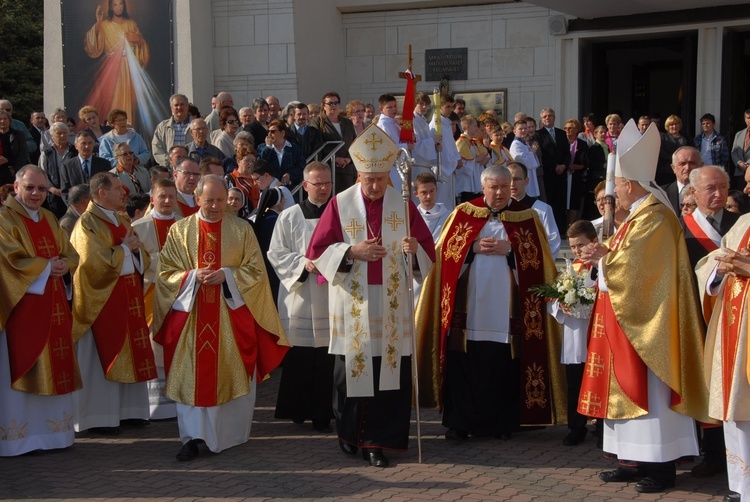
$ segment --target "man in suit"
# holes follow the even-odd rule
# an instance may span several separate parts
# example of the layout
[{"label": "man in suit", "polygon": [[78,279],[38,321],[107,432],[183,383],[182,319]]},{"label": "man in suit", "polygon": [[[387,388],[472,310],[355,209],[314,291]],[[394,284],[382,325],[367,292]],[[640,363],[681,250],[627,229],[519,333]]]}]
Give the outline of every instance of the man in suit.
[{"label": "man in suit", "polygon": [[323,143],[320,131],[309,125],[309,110],[306,104],[302,103],[296,103],[293,114],[294,122],[290,128],[289,141],[298,143],[302,150],[305,159],[308,159]]},{"label": "man in suit", "polygon": [[36,145],[35,149],[29,151],[30,162],[37,164],[40,154],[40,147],[42,134],[46,129],[45,125],[46,119],[44,112],[40,111],[38,112],[33,112],[30,117],[30,124],[27,128]]},{"label": "man in suit", "polygon": [[567,176],[566,171],[570,163],[570,149],[566,134],[562,129],[554,127],[556,118],[554,109],[544,107],[540,113],[541,125],[537,131],[534,138],[540,145],[541,159],[541,165],[543,170],[545,190],[547,198],[546,202],[552,206],[557,226],[564,236],[567,227],[566,211],[567,207]]},{"label": "man in suit", "polygon": [[89,184],[80,184],[75,186],[69,191],[68,198],[68,208],[66,212],[59,221],[61,227],[66,233],[70,237],[74,227],[80,216],[86,209],[91,199]]},{"label": "man in suit", "polygon": [[69,193],[72,187],[89,182],[90,178],[100,172],[105,172],[110,170],[111,166],[109,162],[102,158],[93,156],[93,152],[96,141],[89,131],[81,131],[76,134],[75,146],[78,152],[77,156],[68,159],[63,162],[60,172],[61,183],[61,196],[66,205],[69,205]]},{"label": "man in suit", "polygon": [[671,167],[676,177],[676,181],[662,186],[666,193],[675,213],[679,216],[681,212],[682,197],[681,194],[684,187],[690,183],[689,178],[690,172],[695,169],[703,166],[702,158],[699,150],[690,146],[684,146],[677,149],[672,156],[672,162]]},{"label": "man in suit", "polygon": [[[693,213],[682,216],[680,222],[684,229],[684,234],[691,266],[695,269],[698,262],[712,251],[719,249],[722,238],[739,219],[740,214],[724,210],[727,199],[730,182],[729,176],[723,168],[718,166],[706,166],[692,169],[689,174],[690,190],[695,198],[698,207]],[[706,477],[727,471],[723,430],[719,427],[702,427],[702,449],[705,453],[702,461],[691,469],[693,477]],[[704,312],[710,312],[710,306],[707,306],[704,299]]]},{"label": "man in suit", "polygon": [[734,173],[732,183],[732,187],[742,190],[745,185],[744,178],[744,174],[747,169],[750,162],[750,109],[746,109],[744,113],[745,128],[736,133],[731,152],[731,157],[733,162],[737,168]]}]

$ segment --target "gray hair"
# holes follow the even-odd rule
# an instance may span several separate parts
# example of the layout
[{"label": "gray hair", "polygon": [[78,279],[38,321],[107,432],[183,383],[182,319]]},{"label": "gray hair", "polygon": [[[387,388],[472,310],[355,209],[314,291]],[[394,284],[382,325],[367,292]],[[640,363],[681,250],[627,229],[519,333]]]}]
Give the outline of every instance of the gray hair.
[{"label": "gray hair", "polygon": [[15,177],[15,181],[20,183],[23,177],[26,173],[30,173],[39,174],[46,178],[46,174],[44,170],[37,165],[33,164],[27,164],[17,171]]},{"label": "gray hair", "polygon": [[65,123],[61,122],[56,122],[51,125],[50,130],[50,134],[53,134],[60,131],[65,131],[63,132],[70,133],[69,128]]},{"label": "gray hair", "polygon": [[199,117],[194,119],[190,122],[190,129],[193,130],[198,125],[202,122],[205,126],[206,124],[206,123],[204,119]]},{"label": "gray hair", "polygon": [[220,176],[213,174],[208,174],[201,177],[199,181],[195,190],[195,195],[199,196],[202,194],[204,187],[206,183],[210,183],[217,184],[223,187],[226,193],[228,194],[228,187],[225,180]]},{"label": "gray hair", "polygon": [[245,107],[240,108],[238,112],[240,115],[246,110],[253,112],[253,109],[250,107],[245,106]]},{"label": "gray hair", "polygon": [[676,162],[676,157],[679,152],[685,151],[689,151],[694,155],[698,155],[698,157],[702,157],[700,151],[696,148],[692,146],[682,146],[678,148],[677,148],[673,154],[672,153],[671,161],[673,166]]},{"label": "gray hair", "polygon": [[124,148],[130,148],[130,145],[126,142],[119,142],[121,143],[116,143],[112,149],[112,151],[115,155],[116,157],[119,156]]},{"label": "gray hair", "polygon": [[188,97],[183,94],[173,94],[171,97],[170,95],[169,102],[171,106],[172,101],[176,99],[182,99],[187,103],[189,102]]},{"label": "gray hair", "polygon": [[730,184],[730,179],[728,173],[721,167],[712,165],[696,168],[690,171],[689,176],[689,184],[692,186],[697,188],[698,184],[702,181],[703,175],[709,171],[707,170],[714,170],[718,172],[721,172],[726,182]]},{"label": "gray hair", "polygon": [[235,136],[233,143],[236,146],[240,141],[244,140],[249,142],[254,145],[254,139],[251,133],[250,133],[246,131],[239,131]]},{"label": "gray hair", "polygon": [[253,100],[252,105],[253,110],[256,110],[264,106],[268,107],[269,106],[267,102],[262,98],[257,98]]},{"label": "gray hair", "polygon": [[510,180],[512,177],[510,172],[505,166],[497,165],[493,165],[483,170],[480,176],[480,180],[483,185],[487,180],[491,179],[495,180],[500,179],[506,179]]},{"label": "gray hair", "polygon": [[552,115],[556,115],[554,109],[550,108],[542,108],[541,113],[540,111],[540,116],[546,112],[550,112]]},{"label": "gray hair", "polygon": [[86,184],[79,184],[71,188],[68,194],[68,201],[70,205],[76,205],[80,204],[86,200],[84,199],[91,199],[90,185]]}]

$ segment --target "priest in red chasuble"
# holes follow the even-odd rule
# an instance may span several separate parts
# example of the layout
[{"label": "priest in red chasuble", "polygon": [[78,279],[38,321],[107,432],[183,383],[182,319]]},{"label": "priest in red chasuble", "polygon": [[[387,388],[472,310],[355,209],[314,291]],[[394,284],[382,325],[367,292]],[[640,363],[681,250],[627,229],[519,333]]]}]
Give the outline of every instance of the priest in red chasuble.
[{"label": "priest in red chasuble", "polygon": [[76,431],[91,429],[103,434],[118,434],[121,421],[134,426],[148,426],[149,410],[147,382],[157,376],[155,362],[146,321],[143,296],[143,274],[150,264],[150,258],[127,220],[117,209],[122,206],[124,187],[115,173],[97,173],[90,181],[92,201],[77,223],[71,235],[71,242],[80,256],[80,263],[74,275],[73,332],[83,379],[83,389],[74,396],[76,403]]},{"label": "priest in red chasuble", "polygon": [[40,207],[47,194],[47,177],[38,166],[28,165],[18,171],[14,185],[15,197],[9,197],[0,210],[0,327],[0,445],[0,456],[14,456],[40,449],[66,448],[74,443],[72,392],[82,386],[71,334],[72,317],[68,304],[72,290],[71,275],[78,263],[78,256],[52,213]]},{"label": "priest in red chasuble", "polygon": [[489,166],[481,174],[482,196],[458,206],[447,219],[437,245],[439,260],[423,287],[417,310],[420,372],[420,398],[425,406],[440,406],[443,410],[443,423],[448,429],[445,439],[463,441],[469,436],[507,439],[519,425],[548,425],[567,421],[565,371],[559,361],[562,342],[560,327],[547,312],[544,300],[528,291],[531,286],[555,281],[556,270],[544,229],[537,213],[511,198],[511,172],[504,166]]},{"label": "priest in red chasuble", "polygon": [[[144,275],[143,285],[146,320],[150,328],[153,319],[154,293],[154,281],[159,260],[159,254],[166,241],[167,234],[172,225],[181,218],[175,211],[177,193],[174,182],[168,179],[161,179],[152,184],[151,195],[152,209],[142,218],[133,223],[134,232],[138,235],[144,248],[149,254],[151,258],[151,263]],[[150,409],[150,418],[155,419],[164,419],[177,417],[174,402],[168,399],[164,393],[165,375],[162,349],[160,345],[152,343],[157,367],[158,378],[148,382]]]},{"label": "priest in red chasuble", "polygon": [[[334,366],[334,410],[340,447],[347,455],[355,455],[360,447],[364,458],[373,466],[384,467],[390,464],[382,449],[406,450],[408,446],[412,392],[410,364],[412,328],[407,285],[406,253],[414,254],[420,270],[426,275],[434,260],[434,243],[429,230],[414,204],[410,202],[408,215],[400,191],[389,185],[389,175],[399,149],[386,133],[372,124],[350,145],[349,151],[358,173],[359,183],[340,193],[329,202],[311,238],[307,254],[329,285],[329,303],[331,338],[329,352],[336,355]],[[406,219],[411,223],[411,237],[406,236]]]},{"label": "priest in red chasuble", "polygon": [[197,456],[202,443],[214,453],[246,442],[249,438],[256,395],[256,382],[265,379],[281,362],[289,346],[274,304],[263,260],[254,232],[245,221],[225,213],[227,202],[227,187],[222,177],[207,174],[197,183],[196,194],[200,208],[199,212],[176,223],[171,227],[160,255],[155,288],[153,329],[156,342],[163,346],[167,377],[166,396],[177,402],[178,425],[183,446],[177,456],[180,461],[189,461]]},{"label": "priest in red chasuble", "polygon": [[579,400],[579,413],[604,420],[603,450],[638,468],[622,466],[615,470],[599,473],[604,482],[638,481],[634,490],[643,493],[660,492],[676,484],[675,459],[699,454],[694,421],[708,422],[708,393],[703,378],[703,345],[704,329],[695,289],[694,278],[682,230],[664,192],[653,183],[660,144],[659,134],[653,124],[642,136],[631,119],[618,139],[614,189],[622,207],[629,210],[629,215],[606,245],[592,243],[582,252],[582,259],[598,269],[599,292],[590,317],[588,355]]}]

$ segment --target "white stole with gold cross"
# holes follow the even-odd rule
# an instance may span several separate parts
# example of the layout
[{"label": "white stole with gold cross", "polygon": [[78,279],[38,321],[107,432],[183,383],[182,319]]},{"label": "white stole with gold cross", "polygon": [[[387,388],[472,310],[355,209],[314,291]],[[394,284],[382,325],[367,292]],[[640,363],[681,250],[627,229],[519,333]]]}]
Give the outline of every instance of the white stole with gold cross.
[{"label": "white stole with gold cross", "polygon": [[[402,239],[406,234],[405,206],[398,191],[389,187],[384,194],[381,228],[382,244],[387,250],[388,255],[381,260],[383,282],[382,287],[368,287],[368,262],[355,260],[349,273],[336,272],[336,280],[332,282],[330,308],[333,322],[336,311],[341,315],[341,309],[334,306],[335,302],[344,302],[343,317],[345,344],[345,358],[347,369],[347,396],[352,397],[369,397],[374,395],[372,357],[381,356],[379,390],[396,390],[400,388],[400,365],[402,356],[410,354],[410,331],[404,327],[412,321],[408,315],[406,300],[406,269],[402,249]],[[344,244],[348,247],[359,243],[367,239],[367,214],[360,186],[356,185],[337,196],[339,215],[343,230]],[[373,343],[372,332],[382,333],[381,343]],[[372,311],[371,305],[380,303],[382,312]],[[369,296],[371,292],[380,292],[381,298],[375,299]],[[380,322],[380,326],[372,326],[371,322]]]}]

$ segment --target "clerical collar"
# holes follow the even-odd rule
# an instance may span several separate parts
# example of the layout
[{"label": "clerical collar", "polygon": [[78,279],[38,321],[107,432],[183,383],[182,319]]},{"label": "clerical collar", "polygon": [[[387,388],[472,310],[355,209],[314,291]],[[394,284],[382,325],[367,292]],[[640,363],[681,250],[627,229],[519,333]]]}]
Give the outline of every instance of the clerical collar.
[{"label": "clerical collar", "polygon": [[164,215],[160,213],[154,209],[152,209],[151,214],[152,212],[152,216],[154,219],[165,220],[169,220],[174,219],[175,215],[174,211],[169,215]]},{"label": "clerical collar", "polygon": [[119,222],[115,214],[115,210],[111,210],[107,209],[96,203],[94,203],[116,226],[119,226]]},{"label": "clerical collar", "polygon": [[38,222],[39,220],[39,215],[38,217],[39,210],[33,210],[24,205],[17,196],[14,196],[15,200],[25,209],[29,216],[34,222]]},{"label": "clerical collar", "polygon": [[190,206],[194,208],[195,204],[194,194],[190,194],[184,193],[178,190],[177,191]]},{"label": "clerical collar", "polygon": [[537,200],[537,198],[531,196],[527,193],[522,199],[517,199],[517,203],[518,202],[526,206],[531,209],[533,205]]},{"label": "clerical collar", "polygon": [[319,206],[308,199],[304,199],[300,204],[300,208],[302,212],[305,219],[317,219],[321,217],[323,212],[327,206],[328,200]]},{"label": "clerical collar", "polygon": [[199,219],[208,223],[215,223],[221,221],[221,218],[217,220],[211,220],[206,218],[202,213],[203,212],[199,210],[196,214],[198,215]]},{"label": "clerical collar", "polygon": [[499,219],[499,215],[511,204],[512,200],[511,198],[508,202],[508,204],[506,207],[499,210],[492,209],[486,202],[486,198],[484,199],[485,207],[490,210],[491,214]]}]

